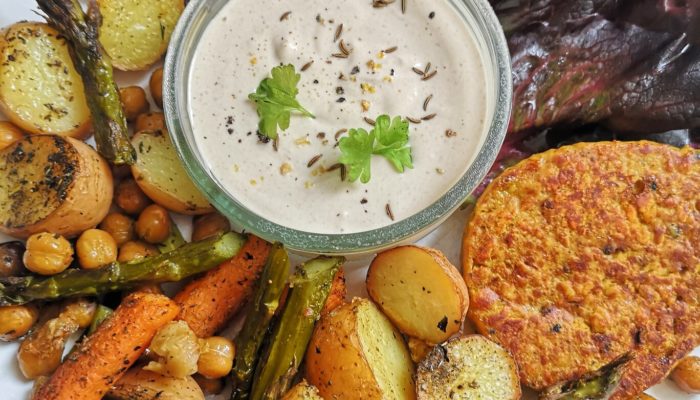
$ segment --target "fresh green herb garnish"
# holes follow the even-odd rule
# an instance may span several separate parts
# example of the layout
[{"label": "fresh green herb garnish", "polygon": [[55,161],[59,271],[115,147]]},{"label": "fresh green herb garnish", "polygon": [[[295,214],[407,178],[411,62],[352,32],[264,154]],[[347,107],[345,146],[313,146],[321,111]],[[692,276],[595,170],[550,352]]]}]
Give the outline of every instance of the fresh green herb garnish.
[{"label": "fresh green herb garnish", "polygon": [[277,130],[278,125],[283,131],[289,127],[291,114],[292,111],[297,111],[307,117],[314,118],[316,117],[304,108],[296,99],[298,92],[297,85],[301,78],[300,74],[297,74],[292,64],[273,68],[271,73],[271,77],[265,78],[260,84],[255,93],[249,94],[249,99],[257,104],[257,112],[260,118],[259,127],[259,132],[271,139],[276,139],[278,135]]},{"label": "fresh green herb garnish", "polygon": [[392,163],[397,172],[404,172],[405,168],[413,168],[411,151],[408,134],[409,122],[398,117],[392,119],[387,115],[382,115],[376,119],[375,127],[369,133],[363,129],[351,129],[346,137],[340,138],[339,145],[342,155],[338,161],[346,166],[348,173],[348,178],[352,183],[359,178],[362,183],[368,183],[371,177],[370,167],[372,155],[382,156]]}]

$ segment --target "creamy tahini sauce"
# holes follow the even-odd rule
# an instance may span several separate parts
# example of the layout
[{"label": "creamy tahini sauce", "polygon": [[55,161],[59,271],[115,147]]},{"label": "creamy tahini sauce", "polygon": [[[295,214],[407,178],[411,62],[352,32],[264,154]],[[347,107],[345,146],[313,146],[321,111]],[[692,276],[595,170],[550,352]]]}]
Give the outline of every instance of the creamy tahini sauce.
[{"label": "creamy tahini sauce", "polygon": [[[220,12],[205,31],[197,48],[190,79],[190,112],[198,148],[214,174],[232,196],[255,213],[283,226],[314,233],[350,233],[379,228],[409,217],[431,205],[463,175],[483,140],[486,103],[485,74],[480,55],[469,29],[446,0],[407,1],[406,13],[402,14],[399,0],[383,8],[374,8],[370,0],[231,0]],[[336,164],[340,155],[334,136],[341,129],[359,128],[372,129],[363,118],[375,118],[382,114],[406,116],[419,119],[436,113],[434,118],[409,126],[414,168],[398,174],[384,158],[373,156],[370,183],[341,181],[339,170],[323,173],[323,169]],[[254,104],[247,97],[276,65],[292,63],[298,71],[313,59],[313,64],[301,74],[298,101],[315,115],[316,120],[293,115],[290,128],[280,134],[277,152],[272,144],[260,142],[255,132],[259,121]],[[331,56],[341,51],[335,37],[341,23],[343,27],[340,37],[351,51],[349,57],[342,59]],[[412,69],[424,70],[429,62],[437,74],[426,81]],[[310,169],[306,165],[318,154],[323,155]],[[424,112],[424,100],[432,94],[432,98]],[[398,48],[387,55],[381,52],[393,47]],[[387,216],[387,203],[395,220]]]}]

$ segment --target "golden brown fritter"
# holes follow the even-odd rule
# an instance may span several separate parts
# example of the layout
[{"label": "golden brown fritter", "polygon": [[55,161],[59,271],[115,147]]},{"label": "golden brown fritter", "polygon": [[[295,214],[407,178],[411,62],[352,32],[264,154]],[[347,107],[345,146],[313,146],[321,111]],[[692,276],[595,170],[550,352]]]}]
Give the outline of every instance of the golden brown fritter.
[{"label": "golden brown fritter", "polygon": [[617,400],[631,398],[662,379],[674,363],[700,343],[700,152],[689,148],[681,149],[649,142],[606,142],[577,144],[534,156],[507,170],[491,184],[478,201],[463,241],[464,275],[472,298],[469,314],[481,333],[498,342],[511,352],[519,365],[522,383],[536,389],[579,378],[628,353],[633,357],[623,368],[620,384],[610,399]]}]

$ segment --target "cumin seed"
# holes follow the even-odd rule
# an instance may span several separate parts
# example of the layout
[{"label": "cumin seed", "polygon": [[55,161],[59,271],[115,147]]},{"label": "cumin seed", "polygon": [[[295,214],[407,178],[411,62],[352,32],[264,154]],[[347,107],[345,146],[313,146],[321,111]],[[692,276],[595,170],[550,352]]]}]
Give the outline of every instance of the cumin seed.
[{"label": "cumin seed", "polygon": [[339,39],[342,34],[343,30],[343,25],[342,23],[337,27],[334,38],[334,42],[335,42]]},{"label": "cumin seed", "polygon": [[387,203],[385,207],[385,210],[388,217],[393,221],[395,220],[391,207],[389,203]]},{"label": "cumin seed", "polygon": [[430,94],[425,100],[423,104],[423,110],[427,112],[428,106],[433,97],[433,94]]},{"label": "cumin seed", "polygon": [[423,121],[427,121],[431,120],[437,116],[436,112],[431,114],[427,115],[423,117],[422,118]]},{"label": "cumin seed", "polygon": [[347,177],[347,170],[345,165],[343,164],[342,163],[340,169],[341,181],[345,181]]},{"label": "cumin seed", "polygon": [[407,4],[407,0],[402,0],[401,2],[402,14],[405,14],[406,12]]},{"label": "cumin seed", "polygon": [[364,117],[364,121],[370,125],[375,126],[376,122],[376,121],[368,117]]},{"label": "cumin seed", "polygon": [[430,73],[431,74],[425,75],[423,76],[422,80],[425,81],[426,81],[432,78],[436,75],[438,71],[436,70],[435,70]]},{"label": "cumin seed", "polygon": [[394,52],[398,49],[398,46],[394,46],[384,50],[382,51],[386,54],[390,54]]},{"label": "cumin seed", "polygon": [[290,16],[292,12],[290,11],[285,12],[280,18],[280,22],[281,21],[287,20],[289,16]]},{"label": "cumin seed", "polygon": [[332,57],[345,59],[348,58],[348,54],[340,53],[335,53],[331,55],[333,56]]},{"label": "cumin seed", "polygon": [[431,62],[428,62],[424,70],[424,74],[428,74],[430,71],[432,65]]},{"label": "cumin seed", "polygon": [[273,147],[274,151],[278,151],[279,140],[279,136],[273,140]]},{"label": "cumin seed", "polygon": [[348,131],[349,130],[344,128],[339,130],[335,133],[335,140],[338,141],[340,136]]},{"label": "cumin seed", "polygon": [[420,124],[421,123],[421,119],[419,119],[407,116],[406,119],[412,123],[416,124]]},{"label": "cumin seed", "polygon": [[348,55],[350,54],[350,50],[347,48],[343,39],[341,39],[339,43],[339,48],[342,53],[346,55]]},{"label": "cumin seed", "polygon": [[314,61],[313,59],[302,66],[301,71],[303,72],[307,70],[313,65]]},{"label": "cumin seed", "polygon": [[307,164],[307,167],[310,168],[318,161],[322,158],[322,154],[318,154],[309,160]]},{"label": "cumin seed", "polygon": [[331,172],[336,170],[342,168],[343,164],[339,163],[338,163],[331,165],[327,170],[327,172]]},{"label": "cumin seed", "polygon": [[424,76],[425,75],[424,72],[416,67],[413,67],[412,70],[417,74],[421,76]]}]

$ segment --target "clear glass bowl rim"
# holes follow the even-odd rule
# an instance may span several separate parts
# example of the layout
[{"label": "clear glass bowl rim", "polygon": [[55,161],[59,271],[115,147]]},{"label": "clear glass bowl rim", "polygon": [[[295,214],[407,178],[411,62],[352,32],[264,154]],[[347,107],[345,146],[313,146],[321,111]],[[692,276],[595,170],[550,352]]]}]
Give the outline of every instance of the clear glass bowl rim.
[{"label": "clear glass bowl rim", "polygon": [[496,16],[487,0],[448,0],[453,3],[467,9],[478,25],[471,28],[481,33],[485,42],[493,71],[495,99],[494,111],[487,134],[480,150],[465,173],[452,188],[434,203],[417,214],[385,227],[363,232],[343,234],[323,234],[301,231],[279,225],[255,214],[226,193],[210,175],[195,149],[187,106],[187,83],[191,58],[194,53],[194,47],[207,24],[220,8],[211,11],[213,3],[219,5],[227,0],[191,0],[185,9],[172,35],[165,61],[163,77],[163,106],[167,126],[178,154],[187,172],[198,187],[218,210],[247,232],[252,233],[268,241],[284,243],[291,250],[312,254],[341,254],[346,255],[370,253],[409,240],[429,231],[455,211],[481,182],[492,166],[504,141],[511,111],[512,83],[509,52],[504,34]]}]

